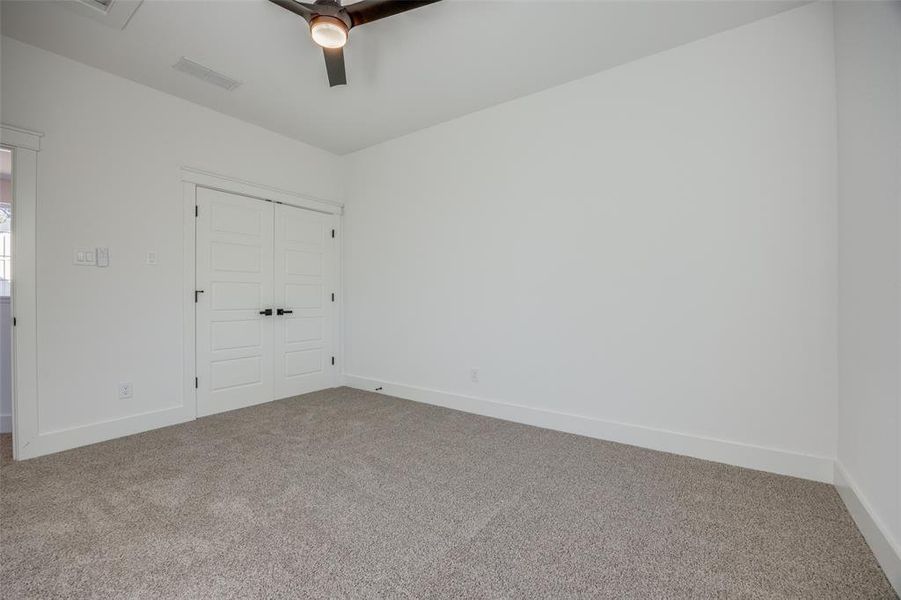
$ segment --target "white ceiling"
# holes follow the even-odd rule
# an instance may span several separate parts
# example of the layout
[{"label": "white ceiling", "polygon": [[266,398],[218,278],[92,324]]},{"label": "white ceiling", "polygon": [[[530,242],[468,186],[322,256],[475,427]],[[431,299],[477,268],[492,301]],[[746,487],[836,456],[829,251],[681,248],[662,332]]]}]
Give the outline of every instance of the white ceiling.
[{"label": "white ceiling", "polygon": [[[55,2],[2,1],[2,30],[3,34],[133,80],[336,153],[343,154],[480,109],[553,86],[792,8],[805,2],[748,0],[700,1],[524,1],[447,0],[352,30],[346,51],[348,86],[328,88],[321,50],[311,42],[305,21],[265,0],[144,0],[124,30],[110,27]],[[228,93],[170,68],[182,55],[243,82],[237,90]]]}]

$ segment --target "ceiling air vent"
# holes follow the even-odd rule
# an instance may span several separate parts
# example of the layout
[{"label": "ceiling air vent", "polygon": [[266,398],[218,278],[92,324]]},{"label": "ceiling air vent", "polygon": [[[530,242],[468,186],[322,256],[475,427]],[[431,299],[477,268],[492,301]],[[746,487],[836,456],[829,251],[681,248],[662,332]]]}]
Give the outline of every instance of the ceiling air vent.
[{"label": "ceiling air vent", "polygon": [[79,0],[83,3],[103,11],[104,13],[108,10],[112,0]]},{"label": "ceiling air vent", "polygon": [[231,91],[241,85],[241,82],[224,75],[184,57],[182,57],[172,66],[176,70],[188,74],[218,87]]},{"label": "ceiling air vent", "polygon": [[55,2],[54,4],[76,12],[85,17],[90,18],[103,24],[120,30],[125,28],[141,4],[144,0],[75,0],[77,1]]}]

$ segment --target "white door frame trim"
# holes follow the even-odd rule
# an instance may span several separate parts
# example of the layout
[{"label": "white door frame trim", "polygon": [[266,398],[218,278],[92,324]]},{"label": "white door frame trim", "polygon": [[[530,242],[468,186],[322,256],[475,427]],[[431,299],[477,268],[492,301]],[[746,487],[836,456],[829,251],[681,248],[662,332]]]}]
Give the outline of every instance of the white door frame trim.
[{"label": "white door frame trim", "polygon": [[182,181],[192,183],[207,188],[295,206],[312,210],[331,214],[342,215],[344,204],[341,202],[319,198],[313,195],[300,193],[235,178],[199,169],[183,166],[181,170],[182,174]]},{"label": "white door frame trim", "polygon": [[[183,386],[185,402],[193,397],[194,419],[197,415],[196,378],[196,326],[194,294],[195,290],[196,255],[195,208],[197,186],[334,215],[338,217],[338,236],[343,228],[343,203],[247,181],[182,165],[181,174],[183,201],[184,236],[183,353]],[[339,368],[336,384],[340,382],[343,371],[343,300],[343,274],[342,243],[337,243],[338,272],[336,279],[336,315],[334,327],[335,350]]]},{"label": "white door frame trim", "polygon": [[11,352],[12,358],[11,374],[13,454],[15,459],[27,457],[29,453],[26,449],[38,437],[38,402],[36,321],[37,317],[36,290],[36,214],[37,192],[37,154],[41,148],[42,133],[2,123],[0,127],[0,145],[13,150],[13,198],[15,215],[12,224],[13,286],[11,298],[11,313],[17,325],[12,328]]}]

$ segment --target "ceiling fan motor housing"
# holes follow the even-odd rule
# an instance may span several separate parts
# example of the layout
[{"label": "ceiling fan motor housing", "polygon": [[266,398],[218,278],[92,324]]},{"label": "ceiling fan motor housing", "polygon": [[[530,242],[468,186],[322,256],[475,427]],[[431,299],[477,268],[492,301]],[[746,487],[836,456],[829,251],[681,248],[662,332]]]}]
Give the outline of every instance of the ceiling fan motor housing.
[{"label": "ceiling fan motor housing", "polygon": [[316,22],[330,22],[340,26],[347,32],[351,26],[346,22],[350,19],[343,19],[337,16],[325,15],[317,15],[312,17],[310,21],[311,25]]},{"label": "ceiling fan motor housing", "polygon": [[311,25],[318,18],[327,19],[332,19],[341,22],[348,32],[353,26],[352,20],[350,16],[337,0],[317,0],[315,3],[315,8],[312,10],[313,16],[310,20]]},{"label": "ceiling fan motor housing", "polygon": [[309,23],[313,41],[322,47],[330,86],[345,85],[346,81],[343,48],[348,39],[348,32],[354,27],[362,25],[440,1],[441,0],[362,0],[344,7],[339,0],[316,0],[312,3],[299,0],[269,0],[274,3],[302,18]]}]

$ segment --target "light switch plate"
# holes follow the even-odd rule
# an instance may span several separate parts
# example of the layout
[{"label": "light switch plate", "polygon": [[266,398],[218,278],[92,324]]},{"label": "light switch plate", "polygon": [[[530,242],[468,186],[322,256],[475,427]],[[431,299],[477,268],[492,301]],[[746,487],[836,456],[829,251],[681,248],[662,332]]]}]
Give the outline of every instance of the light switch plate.
[{"label": "light switch plate", "polygon": [[148,251],[146,257],[146,265],[158,265],[158,255],[156,251]]},{"label": "light switch plate", "polygon": [[96,265],[99,267],[109,267],[109,248],[105,248],[97,247],[96,250]]},{"label": "light switch plate", "polygon": [[80,249],[75,249],[73,259],[73,264],[84,266],[94,266],[96,263],[96,259],[94,250]]}]

